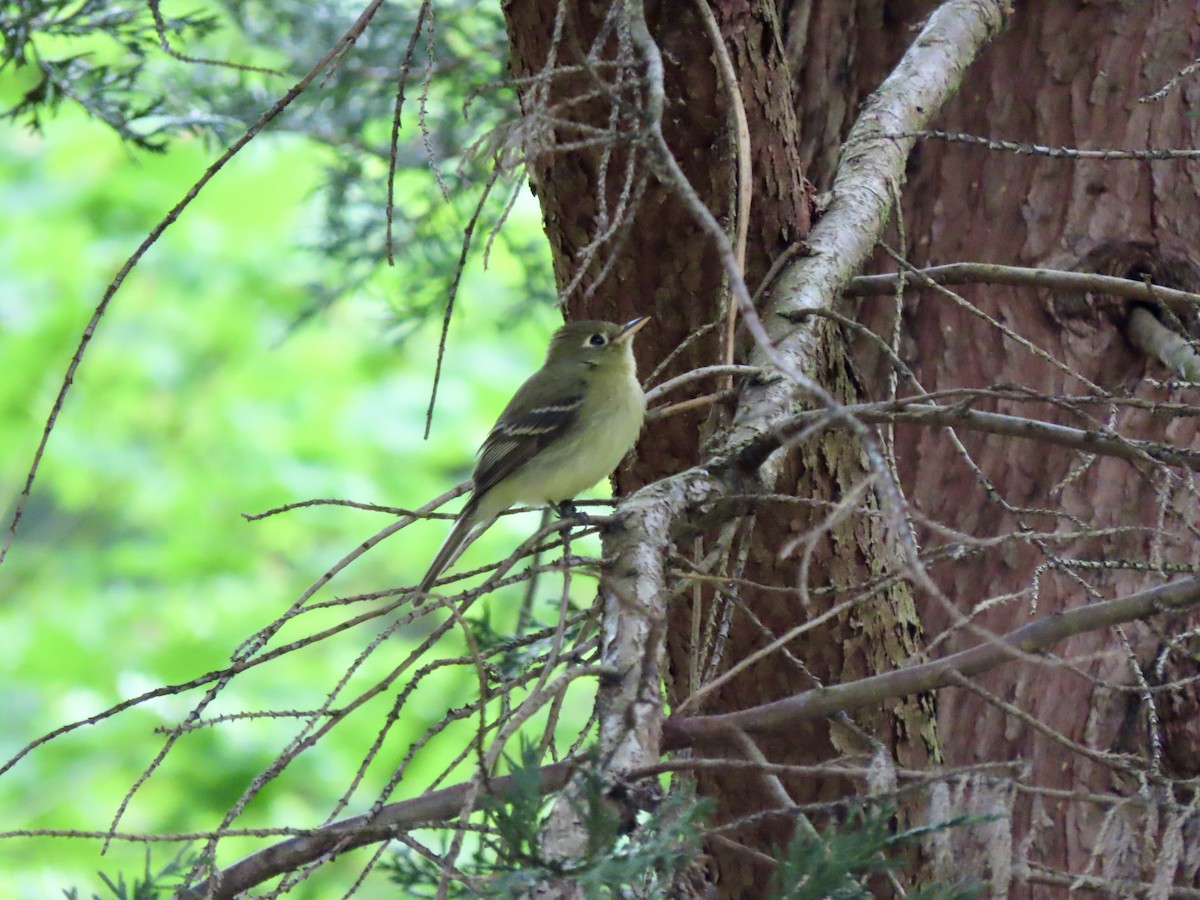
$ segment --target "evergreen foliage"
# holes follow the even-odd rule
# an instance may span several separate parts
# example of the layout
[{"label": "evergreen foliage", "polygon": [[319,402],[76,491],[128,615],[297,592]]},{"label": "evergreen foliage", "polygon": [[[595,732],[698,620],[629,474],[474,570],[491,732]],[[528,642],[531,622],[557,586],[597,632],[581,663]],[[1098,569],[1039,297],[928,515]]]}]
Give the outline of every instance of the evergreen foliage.
[{"label": "evergreen foliage", "polygon": [[[644,898],[650,900],[666,896],[676,877],[695,864],[700,855],[700,833],[710,805],[682,791],[669,793],[631,827],[624,825],[606,795],[609,789],[594,758],[581,768],[583,789],[578,812],[587,827],[589,846],[584,857],[565,866],[548,859],[540,851],[548,799],[540,790],[536,749],[526,744],[522,750],[522,760],[512,768],[513,784],[508,793],[485,801],[480,834],[480,848],[468,870],[473,887],[454,886],[460,897],[525,898],[545,879],[570,878],[588,898]],[[392,881],[413,896],[434,896],[440,872],[435,864],[409,851],[400,851],[387,865]]]},{"label": "evergreen foliage", "polygon": [[[392,308],[394,333],[408,335],[430,312],[440,312],[463,252],[462,229],[480,207],[479,246],[498,240],[523,269],[524,310],[554,298],[545,245],[539,236],[502,230],[491,233],[524,185],[519,173],[508,171],[496,185],[490,185],[493,155],[505,149],[506,123],[518,117],[514,93],[504,86],[507,49],[500,10],[465,0],[447,0],[421,19],[413,6],[384,3],[351,53],[345,54],[271,126],[271,131],[295,136],[327,149],[320,188],[323,223],[306,241],[328,261],[327,276],[309,285],[308,315],[357,290],[367,290]],[[131,146],[158,153],[182,136],[202,136],[214,147],[230,143],[247,129],[338,40],[351,21],[346,5],[335,1],[261,3],[233,0],[170,16],[157,3],[114,4],[105,0],[24,0],[0,6],[0,77],[8,73],[16,88],[11,103],[0,94],[0,116],[40,132],[69,103],[106,125]],[[392,253],[403,256],[407,290],[400,293],[383,288],[387,249],[385,209],[392,152],[395,159]],[[405,102],[394,152],[390,142],[399,93]]]},{"label": "evergreen foliage", "polygon": [[[930,832],[982,822],[984,817],[963,817],[926,827],[897,832],[894,823],[896,808],[893,802],[860,804],[850,809],[842,822],[828,825],[822,834],[817,835],[798,827],[787,847],[776,855],[779,865],[772,880],[769,896],[772,900],[867,900],[875,895],[870,884],[906,864],[909,852],[920,848],[921,837]],[[915,900],[972,900],[982,894],[982,886],[967,882],[960,884],[934,884],[908,891],[906,896]]]},{"label": "evergreen foliage", "polygon": [[157,83],[150,62],[160,46],[160,38],[190,41],[206,38],[219,28],[218,16],[208,13],[188,13],[156,21],[150,6],[136,3],[114,4],[106,0],[20,0],[0,6],[0,32],[4,37],[0,74],[10,67],[23,70],[32,83],[0,116],[41,132],[47,118],[57,114],[66,100],[115,131],[122,139],[144,150],[162,152],[171,135],[205,124],[207,120],[202,112],[174,109],[165,86]]},{"label": "evergreen foliage", "polygon": [[147,844],[144,871],[127,883],[123,875],[119,874],[114,878],[103,872],[97,873],[105,888],[104,894],[92,893],[85,899],[75,887],[63,891],[66,900],[157,900],[170,896],[172,892],[181,885],[183,877],[195,862],[194,855],[186,846],[179,849],[171,859],[156,871],[151,864],[151,848]]}]

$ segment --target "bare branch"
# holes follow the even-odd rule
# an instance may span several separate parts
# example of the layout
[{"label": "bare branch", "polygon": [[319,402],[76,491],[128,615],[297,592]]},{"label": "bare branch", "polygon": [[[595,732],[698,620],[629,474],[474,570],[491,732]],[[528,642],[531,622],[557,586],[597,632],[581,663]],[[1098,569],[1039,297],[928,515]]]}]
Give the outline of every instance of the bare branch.
[{"label": "bare branch", "polygon": [[[845,408],[863,422],[874,424],[899,422],[960,428],[1039,441],[1081,451],[1111,456],[1135,462],[1157,462],[1200,471],[1200,451],[1085,430],[1022,417],[972,410],[965,405],[945,406],[912,402],[899,401],[891,403],[869,404]],[[811,426],[813,422],[823,419],[836,426],[841,423],[822,411],[799,414],[783,432],[792,433]],[[759,446],[754,452],[761,453],[767,449]]]},{"label": "bare branch", "polygon": [[[408,800],[385,805],[377,813],[360,815],[334,822],[315,833],[290,839],[259,851],[222,870],[213,877],[175,895],[176,900],[230,900],[271,878],[297,869],[303,865],[332,852],[338,854],[391,838],[396,833],[426,823],[448,820],[458,814],[469,792],[482,789],[474,782],[466,782]],[[579,758],[574,758],[540,768],[541,789],[545,792],[561,789]],[[501,797],[512,785],[512,776],[492,778],[482,793]]]},{"label": "bare branch", "polygon": [[907,272],[902,276],[896,273],[854,277],[843,290],[843,296],[860,297],[894,293],[902,277],[907,288],[929,287],[929,282],[941,285],[976,283],[1014,285],[1065,291],[1107,294],[1127,299],[1161,303],[1179,314],[1194,312],[1200,305],[1200,295],[1159,285],[1106,275],[1041,268],[1030,268],[980,263],[956,263]]},{"label": "bare branch", "polygon": [[893,137],[909,139],[915,137],[970,144],[992,150],[1059,159],[1078,160],[1127,161],[1151,161],[1192,160],[1200,158],[1200,150],[1193,149],[1151,148],[1141,150],[1111,149],[1087,150],[1062,146],[1056,147],[991,139],[969,134],[934,131],[918,131],[903,133],[895,133]]},{"label": "bare branch", "polygon": [[1200,578],[1188,578],[1107,602],[1093,603],[1062,613],[1043,618],[992,641],[936,661],[911,666],[842,684],[810,691],[778,701],[729,714],[690,718],[670,717],[663,725],[663,750],[678,749],[714,740],[727,740],[736,728],[752,733],[781,732],[794,727],[797,723],[879,703],[889,699],[932,690],[954,684],[958,678],[976,675],[1028,654],[1037,653],[1068,637],[1168,612],[1182,611],[1200,604]]}]

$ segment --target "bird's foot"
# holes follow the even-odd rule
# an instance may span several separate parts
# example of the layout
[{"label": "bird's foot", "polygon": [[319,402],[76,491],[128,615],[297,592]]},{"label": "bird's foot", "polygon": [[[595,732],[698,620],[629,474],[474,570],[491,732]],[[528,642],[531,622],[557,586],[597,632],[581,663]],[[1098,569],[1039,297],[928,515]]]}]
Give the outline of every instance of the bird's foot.
[{"label": "bird's foot", "polygon": [[579,511],[575,505],[571,500],[567,500],[554,504],[550,505],[559,518],[564,519],[573,519],[577,523],[585,526],[591,523],[591,518],[584,512]]}]

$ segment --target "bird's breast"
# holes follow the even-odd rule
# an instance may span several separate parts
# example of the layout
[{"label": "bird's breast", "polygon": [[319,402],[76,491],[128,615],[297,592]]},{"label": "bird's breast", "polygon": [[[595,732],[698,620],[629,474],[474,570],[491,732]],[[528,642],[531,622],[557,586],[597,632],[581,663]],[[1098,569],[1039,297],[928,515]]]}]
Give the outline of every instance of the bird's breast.
[{"label": "bird's breast", "polygon": [[609,476],[636,442],[644,419],[645,399],[633,372],[600,373],[587,392],[577,420],[568,431],[538,454],[513,481],[513,501],[536,504],[555,503],[572,498]]}]

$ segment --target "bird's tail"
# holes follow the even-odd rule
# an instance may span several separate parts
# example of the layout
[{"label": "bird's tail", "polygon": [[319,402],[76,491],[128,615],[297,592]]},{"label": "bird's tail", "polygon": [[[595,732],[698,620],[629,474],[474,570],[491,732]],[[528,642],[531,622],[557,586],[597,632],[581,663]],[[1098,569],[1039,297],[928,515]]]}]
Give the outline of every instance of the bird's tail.
[{"label": "bird's tail", "polygon": [[473,531],[478,522],[476,497],[472,496],[462,510],[448,535],[439,549],[418,587],[413,602],[415,606],[421,604],[435,581],[460,553],[474,539]]}]

